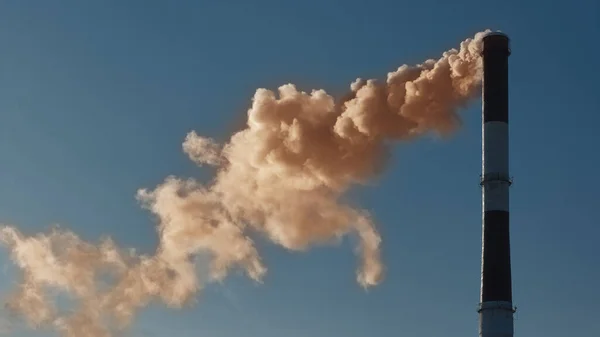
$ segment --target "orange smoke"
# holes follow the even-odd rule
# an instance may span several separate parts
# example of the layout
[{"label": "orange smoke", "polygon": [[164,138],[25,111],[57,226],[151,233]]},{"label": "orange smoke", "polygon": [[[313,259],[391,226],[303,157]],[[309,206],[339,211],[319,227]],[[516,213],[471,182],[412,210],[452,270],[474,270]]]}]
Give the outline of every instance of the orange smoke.
[{"label": "orange smoke", "polygon": [[[192,132],[184,139],[183,150],[196,164],[218,167],[217,174],[209,185],[194,180],[169,177],[153,190],[140,189],[136,198],[158,218],[159,245],[153,256],[140,256],[116,247],[108,238],[97,245],[82,241],[72,232],[56,229],[46,234],[25,236],[12,226],[0,226],[0,240],[10,251],[12,259],[22,272],[21,283],[8,299],[8,307],[35,325],[51,325],[65,336],[110,337],[114,331],[127,325],[138,310],[156,298],[173,307],[180,307],[189,302],[202,286],[195,265],[195,256],[202,253],[210,256],[210,280],[221,280],[233,268],[242,268],[250,278],[259,281],[267,271],[249,234],[259,234],[290,250],[301,250],[353,233],[359,237],[357,281],[366,288],[380,283],[384,269],[380,257],[380,237],[367,212],[341,202],[340,198],[352,185],[365,183],[380,171],[388,144],[392,141],[407,140],[428,132],[449,133],[459,125],[457,110],[479,93],[481,78],[481,32],[473,38],[462,41],[459,50],[446,51],[440,59],[427,61],[412,68],[405,65],[388,74],[386,83],[357,80],[344,100],[337,102],[322,89],[306,93],[289,84],[279,87],[277,92],[258,88],[248,111],[247,127],[231,136],[227,143],[221,144]],[[78,299],[76,310],[69,316],[59,315],[47,288],[59,289]]]}]

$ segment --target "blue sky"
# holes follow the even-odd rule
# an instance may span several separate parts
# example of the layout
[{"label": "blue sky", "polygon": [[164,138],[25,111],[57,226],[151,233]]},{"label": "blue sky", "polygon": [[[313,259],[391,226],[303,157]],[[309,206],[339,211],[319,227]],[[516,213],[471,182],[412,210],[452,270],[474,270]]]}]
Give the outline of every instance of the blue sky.
[{"label": "blue sky", "polygon": [[[515,325],[517,336],[600,336],[597,305],[600,300],[597,238],[600,232],[596,215],[599,183],[594,177],[600,162],[598,155],[600,113],[597,58],[600,4],[592,0],[558,1],[353,1],[224,1],[218,4],[198,1],[4,1],[0,3],[0,223],[13,223],[31,234],[57,222],[92,241],[108,233],[120,244],[149,252],[157,242],[151,217],[133,198],[138,187],[153,187],[171,174],[209,179],[208,173],[196,168],[181,151],[181,142],[189,130],[222,140],[241,125],[255,89],[294,82],[302,89],[322,88],[341,94],[356,77],[381,77],[404,63],[413,64],[438,55],[486,27],[503,30],[511,36],[513,53],[510,59],[510,102],[511,172],[516,182],[511,189],[511,216],[514,302],[518,308]],[[306,253],[288,253],[273,245],[260,247],[270,273],[260,287],[239,274],[206,289],[195,307],[175,312],[156,306],[144,311],[131,329],[130,336],[264,336],[411,336],[476,336],[481,241],[480,170],[480,102],[475,101],[463,111],[464,127],[447,142],[426,138],[396,147],[388,170],[371,186],[360,189],[354,198],[373,213],[384,239],[383,255],[388,269],[385,283],[366,292],[354,282],[355,259],[351,244],[318,248]],[[14,279],[14,269],[8,268],[0,281],[0,291],[5,294]],[[15,336],[54,336],[49,332],[15,331]],[[6,251],[0,252],[1,263],[7,262]]]}]

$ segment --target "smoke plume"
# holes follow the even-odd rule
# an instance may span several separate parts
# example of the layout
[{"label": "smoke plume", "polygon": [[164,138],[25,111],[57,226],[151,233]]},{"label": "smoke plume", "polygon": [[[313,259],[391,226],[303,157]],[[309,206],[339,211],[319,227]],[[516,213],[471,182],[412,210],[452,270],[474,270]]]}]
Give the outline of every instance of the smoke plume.
[{"label": "smoke plume", "polygon": [[[0,226],[0,241],[9,249],[12,259],[21,272],[19,284],[7,300],[7,308],[27,319],[32,326],[51,326],[67,337],[108,337],[129,324],[137,311],[152,301],[158,300],[173,308],[182,307],[191,301],[206,281],[199,279],[196,265],[199,254],[210,257],[210,281],[222,280],[232,268],[242,269],[252,280],[260,281],[267,270],[251,237],[261,236],[289,250],[299,251],[354,233],[359,239],[356,281],[364,287],[376,286],[382,279],[383,267],[380,257],[380,236],[368,213],[342,202],[341,197],[352,185],[363,184],[380,172],[390,143],[412,139],[429,132],[448,135],[460,124],[457,111],[479,93],[482,72],[480,53],[482,32],[460,43],[460,48],[447,51],[437,60],[428,60],[416,66],[404,65],[389,73],[385,82],[359,79],[352,84],[350,93],[337,101],[323,90],[304,93],[291,84],[282,85],[276,92],[265,89],[257,89],[248,112],[246,128],[234,134],[224,145],[191,131],[183,143],[183,151],[197,164],[217,167],[216,174],[209,184],[170,176],[153,190],[141,189],[136,196],[143,206],[156,216],[159,244],[154,254],[147,256],[119,248],[108,237],[97,244],[85,242],[72,232],[56,228],[49,232],[28,236],[11,226]],[[76,300],[76,307],[68,314],[61,313],[53,295],[58,290]]]}]

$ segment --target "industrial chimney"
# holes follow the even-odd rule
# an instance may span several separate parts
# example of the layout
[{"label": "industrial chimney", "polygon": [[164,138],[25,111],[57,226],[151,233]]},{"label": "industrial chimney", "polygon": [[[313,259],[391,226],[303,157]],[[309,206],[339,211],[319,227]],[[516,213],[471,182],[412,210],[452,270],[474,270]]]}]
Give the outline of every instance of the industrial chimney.
[{"label": "industrial chimney", "polygon": [[481,295],[479,307],[479,337],[513,337],[513,318],[514,310],[512,300],[511,267],[509,224],[509,187],[512,182],[509,175],[508,108],[508,58],[511,53],[508,36],[494,31],[483,38],[483,50],[482,145],[482,174],[480,183],[482,188],[483,223],[481,286]]}]

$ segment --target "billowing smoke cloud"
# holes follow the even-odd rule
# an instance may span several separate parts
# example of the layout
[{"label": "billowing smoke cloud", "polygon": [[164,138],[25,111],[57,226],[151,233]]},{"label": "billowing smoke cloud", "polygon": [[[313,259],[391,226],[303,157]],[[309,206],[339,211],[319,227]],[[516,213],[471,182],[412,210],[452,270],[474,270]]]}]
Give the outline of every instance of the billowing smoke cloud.
[{"label": "billowing smoke cloud", "polygon": [[[275,92],[265,89],[257,89],[248,112],[246,128],[232,135],[227,143],[221,144],[192,132],[185,139],[182,150],[197,164],[217,167],[216,176],[208,185],[193,180],[169,177],[153,190],[140,189],[137,196],[142,205],[157,217],[159,244],[153,256],[142,256],[116,247],[109,238],[96,245],[83,241],[71,232],[56,228],[49,233],[26,236],[10,225],[0,227],[0,240],[9,249],[14,262],[22,272],[20,284],[8,299],[7,306],[35,326],[50,325],[67,337],[109,337],[117,329],[128,326],[136,311],[155,299],[175,308],[187,305],[203,285],[196,267],[198,256],[209,256],[210,280],[222,280],[232,268],[240,268],[252,279],[260,282],[266,270],[251,236],[262,236],[289,250],[303,250],[353,233],[359,238],[357,280],[364,288],[375,285],[382,280],[383,267],[380,257],[380,237],[368,213],[342,202],[340,197],[353,185],[365,183],[381,171],[389,144],[395,141],[408,140],[428,132],[447,134],[459,125],[457,110],[479,93],[481,78],[481,39],[483,32],[473,38],[463,41],[458,49],[445,52],[441,58],[410,67],[405,65],[388,74],[386,83],[358,80],[351,85],[351,92],[337,102],[323,90],[304,93],[291,84],[283,85]],[[64,291],[78,301],[70,314],[60,314],[52,294],[54,290]]]}]

